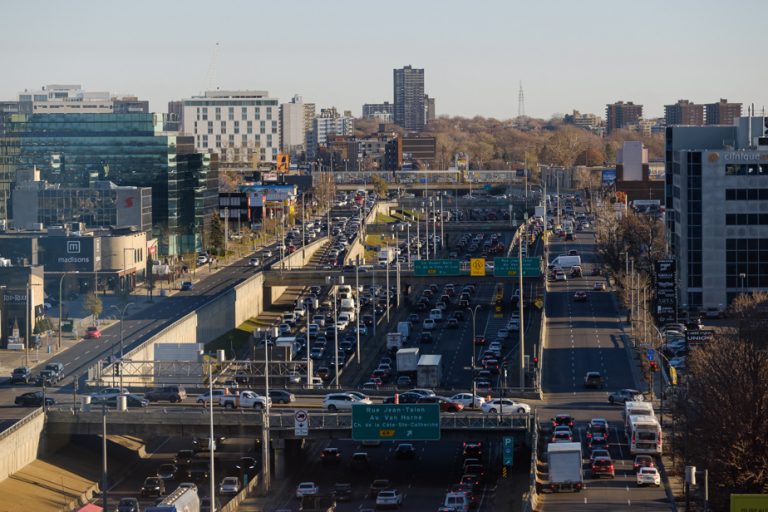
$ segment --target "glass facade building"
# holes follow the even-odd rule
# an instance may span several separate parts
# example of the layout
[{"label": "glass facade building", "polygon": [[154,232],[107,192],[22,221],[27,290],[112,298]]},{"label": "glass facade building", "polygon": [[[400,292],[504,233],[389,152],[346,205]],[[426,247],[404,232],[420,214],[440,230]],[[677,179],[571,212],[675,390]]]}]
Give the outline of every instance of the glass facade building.
[{"label": "glass facade building", "polygon": [[[5,119],[5,135],[0,138],[0,201],[4,187],[9,190],[18,169],[40,169],[42,179],[66,187],[86,188],[101,180],[109,180],[121,186],[152,187],[152,234],[160,240],[160,249],[163,254],[183,254],[201,250],[217,204],[218,164],[216,157],[196,152],[193,138],[163,131],[163,115],[143,113],[92,114],[12,114]],[[0,207],[0,218],[10,218],[6,199]]]}]

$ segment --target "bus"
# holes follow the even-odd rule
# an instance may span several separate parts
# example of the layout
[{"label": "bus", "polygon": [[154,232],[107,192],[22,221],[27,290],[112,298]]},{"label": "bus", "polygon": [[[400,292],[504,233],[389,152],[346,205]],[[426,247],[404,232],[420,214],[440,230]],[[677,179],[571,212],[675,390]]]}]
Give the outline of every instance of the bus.
[{"label": "bus", "polygon": [[655,416],[645,415],[640,415],[636,416],[631,416],[629,420],[629,428],[627,432],[630,455],[646,454],[656,456],[660,456],[662,452],[662,430],[658,421]]},{"label": "bus", "polygon": [[503,313],[503,307],[504,287],[504,283],[497,283],[494,291],[495,311],[497,313]]}]

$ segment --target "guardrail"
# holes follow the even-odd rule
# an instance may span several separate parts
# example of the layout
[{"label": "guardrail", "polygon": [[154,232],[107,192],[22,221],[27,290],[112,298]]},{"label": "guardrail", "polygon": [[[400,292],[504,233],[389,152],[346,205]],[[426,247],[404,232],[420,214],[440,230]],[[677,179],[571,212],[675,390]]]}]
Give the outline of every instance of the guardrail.
[{"label": "guardrail", "polygon": [[43,408],[38,408],[15,423],[6,429],[0,432],[0,441],[2,441],[12,434],[20,429],[44,413]]}]

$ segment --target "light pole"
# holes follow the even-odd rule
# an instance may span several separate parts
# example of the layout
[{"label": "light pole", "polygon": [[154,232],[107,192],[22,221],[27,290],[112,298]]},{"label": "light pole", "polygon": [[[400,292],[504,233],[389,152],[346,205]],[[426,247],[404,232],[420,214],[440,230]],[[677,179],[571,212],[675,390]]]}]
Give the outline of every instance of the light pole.
[{"label": "light pole", "polygon": [[124,352],[124,340],[123,331],[124,317],[125,313],[129,307],[134,304],[129,302],[121,308],[115,305],[110,306],[121,314],[120,321],[120,339],[119,341],[120,345],[119,368],[120,388],[122,391],[123,381],[123,370],[122,363]]},{"label": "light pole", "polygon": [[[265,338],[265,367],[264,371],[265,379],[265,401],[266,405],[264,409],[262,435],[262,466],[264,469],[263,479],[265,494],[269,494],[271,481],[270,466],[269,438],[270,428],[269,414],[270,412],[269,387],[269,355],[268,351],[269,345]],[[211,495],[213,496],[213,478],[212,483]],[[213,499],[212,504],[211,510],[213,510]]]},{"label": "light pole", "polygon": [[[209,356],[209,442],[210,444],[209,448],[210,458],[209,462],[210,466],[210,500],[210,510],[214,512],[216,511],[215,504],[215,495],[214,454],[215,450],[214,431],[213,408],[213,380],[212,376],[213,364],[213,358]],[[121,372],[121,379],[122,377],[122,370]]]},{"label": "light pole", "polygon": [[80,271],[64,271],[60,279],[59,288],[59,325],[57,343],[57,350],[61,350],[61,337],[63,309],[62,307],[63,295],[63,280],[67,274],[76,274]]},{"label": "light pole", "polygon": [[357,350],[356,355],[357,363],[360,364],[361,360],[360,333],[360,300],[359,277],[359,254],[357,260],[357,264],[355,267],[355,296],[356,304],[355,302],[356,312],[356,340]]},{"label": "light pole", "polygon": [[476,397],[476,382],[474,377],[475,365],[475,351],[474,347],[476,336],[476,313],[478,309],[481,309],[481,305],[477,304],[470,310],[472,314],[472,332],[473,334],[471,342],[472,355],[471,356],[471,367],[472,389],[472,402],[474,407]]},{"label": "light pole", "polygon": [[523,270],[522,261],[522,247],[524,242],[525,228],[525,224],[523,220],[519,228],[518,247],[518,270],[520,297],[518,302],[519,308],[520,323],[519,330],[519,373],[520,371],[519,380],[521,390],[525,387],[524,356],[525,351],[524,346],[525,335],[524,310]]}]

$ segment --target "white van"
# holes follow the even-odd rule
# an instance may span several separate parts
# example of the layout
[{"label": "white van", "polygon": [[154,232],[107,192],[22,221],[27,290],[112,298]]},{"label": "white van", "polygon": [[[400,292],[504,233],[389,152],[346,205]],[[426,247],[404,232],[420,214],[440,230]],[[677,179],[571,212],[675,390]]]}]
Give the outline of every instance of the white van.
[{"label": "white van", "polygon": [[629,428],[630,421],[630,417],[635,416],[655,416],[652,403],[648,402],[629,401],[624,404],[623,416],[625,421],[625,430]]},{"label": "white van", "polygon": [[448,492],[445,497],[443,506],[447,509],[449,509],[455,512],[468,512],[470,504],[468,497],[466,493],[460,492]]},{"label": "white van", "polygon": [[581,266],[581,256],[576,256],[562,255],[556,257],[550,262],[549,267],[551,269],[558,267],[564,269],[569,269],[575,266]]},{"label": "white van", "polygon": [[439,322],[443,320],[443,313],[441,309],[435,308],[430,311],[430,317],[428,317],[436,322]]}]

